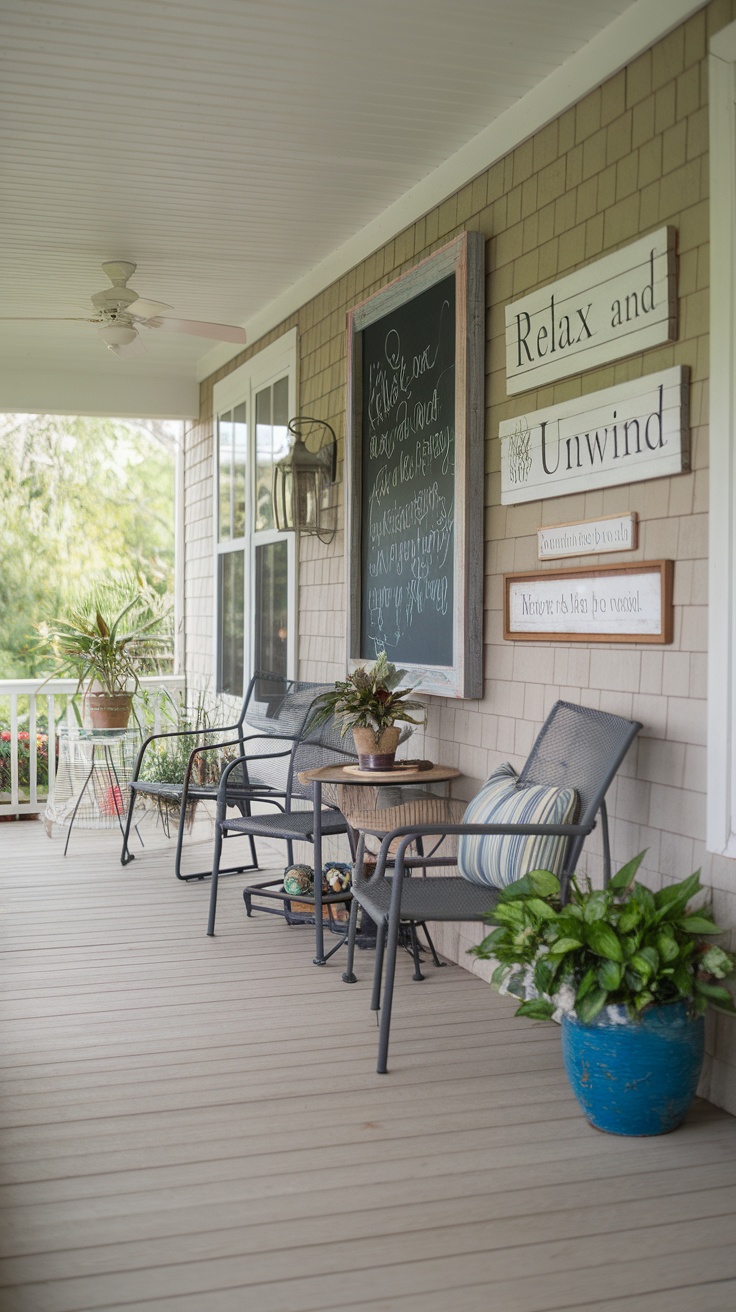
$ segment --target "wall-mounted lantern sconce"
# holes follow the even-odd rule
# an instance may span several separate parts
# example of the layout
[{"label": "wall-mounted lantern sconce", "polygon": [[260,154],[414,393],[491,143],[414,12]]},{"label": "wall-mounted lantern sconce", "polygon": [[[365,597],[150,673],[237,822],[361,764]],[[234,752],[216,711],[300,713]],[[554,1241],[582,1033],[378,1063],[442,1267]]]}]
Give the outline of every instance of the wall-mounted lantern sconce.
[{"label": "wall-mounted lantern sconce", "polygon": [[302,534],[316,536],[324,543],[331,542],[335,534],[337,509],[331,491],[335,481],[336,471],[337,439],[334,431],[328,423],[308,417],[295,417],[288,422],[288,430],[294,439],[288,455],[275,464],[273,494],[275,520],[279,531],[296,531]]}]

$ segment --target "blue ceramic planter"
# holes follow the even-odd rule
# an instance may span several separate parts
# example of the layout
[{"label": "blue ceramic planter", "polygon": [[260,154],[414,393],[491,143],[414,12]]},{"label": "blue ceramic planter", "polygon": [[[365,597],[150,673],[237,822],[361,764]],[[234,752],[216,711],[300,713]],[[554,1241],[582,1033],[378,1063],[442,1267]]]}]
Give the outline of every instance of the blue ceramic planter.
[{"label": "blue ceramic planter", "polygon": [[696,1091],[704,1056],[704,1017],[690,1018],[683,1002],[645,1009],[639,1020],[627,1020],[624,1007],[614,1008],[619,1023],[603,1012],[589,1025],[565,1016],[562,1021],[562,1050],[565,1069],[573,1090],[589,1122],[598,1129],[619,1135],[644,1136],[663,1134],[675,1129],[685,1116]]}]

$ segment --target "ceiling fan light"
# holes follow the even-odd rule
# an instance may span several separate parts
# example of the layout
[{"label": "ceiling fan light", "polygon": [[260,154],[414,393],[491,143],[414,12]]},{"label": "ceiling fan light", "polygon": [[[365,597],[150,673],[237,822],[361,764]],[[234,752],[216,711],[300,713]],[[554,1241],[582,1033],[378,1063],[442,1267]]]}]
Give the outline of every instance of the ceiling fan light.
[{"label": "ceiling fan light", "polygon": [[108,348],[120,347],[129,345],[135,340],[138,335],[134,327],[122,324],[102,325],[98,330],[99,334],[102,338]]}]

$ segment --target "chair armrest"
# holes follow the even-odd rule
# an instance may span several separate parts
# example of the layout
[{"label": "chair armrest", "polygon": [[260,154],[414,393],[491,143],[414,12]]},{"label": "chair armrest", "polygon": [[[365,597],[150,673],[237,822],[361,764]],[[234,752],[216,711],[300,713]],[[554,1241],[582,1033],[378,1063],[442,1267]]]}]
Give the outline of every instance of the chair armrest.
[{"label": "chair armrest", "polygon": [[199,737],[216,733],[225,733],[238,728],[237,724],[211,729],[168,731],[151,734],[145,739],[140,748],[135,763],[132,781],[138,780],[139,772],[143,757],[150,744],[159,740],[189,737]]},{"label": "chair armrest", "polygon": [[403,874],[404,867],[432,865],[439,866],[456,864],[454,856],[405,858],[407,849],[418,837],[454,835],[540,836],[586,837],[596,825],[594,821],[589,824],[480,824],[446,823],[416,826],[400,826],[383,836],[377,859],[375,877],[383,876],[388,859],[391,845],[400,840],[392,861],[395,873]]}]

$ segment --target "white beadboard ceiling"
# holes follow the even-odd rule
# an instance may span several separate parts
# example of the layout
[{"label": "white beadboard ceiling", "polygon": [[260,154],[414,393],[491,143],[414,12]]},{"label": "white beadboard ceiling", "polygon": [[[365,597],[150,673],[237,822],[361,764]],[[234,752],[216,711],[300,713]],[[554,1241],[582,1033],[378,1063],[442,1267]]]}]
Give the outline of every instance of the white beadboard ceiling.
[{"label": "white beadboard ceiling", "polygon": [[537,122],[592,84],[697,7],[683,0],[259,0],[0,0],[0,409],[184,415],[196,412],[197,378],[235,352],[202,339],[160,332],[146,335],[146,355],[116,360],[88,323],[13,322],[15,316],[85,316],[93,293],[109,285],[99,265],[120,258],[139,265],[130,285],[143,296],[170,303],[182,317],[242,324],[257,332],[370,249],[419,213],[440,199],[457,185],[450,165],[460,159],[468,178],[488,164],[488,131],[534,100]]}]

